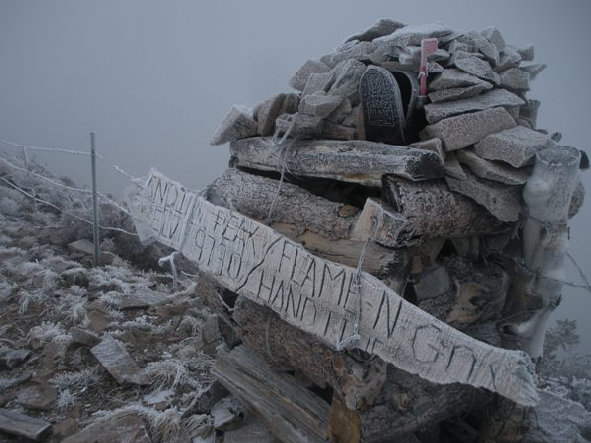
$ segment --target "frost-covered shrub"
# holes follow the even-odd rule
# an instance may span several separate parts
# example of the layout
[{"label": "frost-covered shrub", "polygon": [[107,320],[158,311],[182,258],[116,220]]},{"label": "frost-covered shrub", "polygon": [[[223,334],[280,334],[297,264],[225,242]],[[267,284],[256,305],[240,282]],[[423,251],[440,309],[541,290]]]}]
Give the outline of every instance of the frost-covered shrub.
[{"label": "frost-covered shrub", "polygon": [[144,422],[152,440],[158,443],[163,443],[173,441],[180,437],[183,425],[181,412],[174,408],[169,408],[164,411],[160,411],[137,404],[133,404],[111,411],[98,411],[93,415],[98,421],[107,423],[117,417],[124,415],[138,415]]}]

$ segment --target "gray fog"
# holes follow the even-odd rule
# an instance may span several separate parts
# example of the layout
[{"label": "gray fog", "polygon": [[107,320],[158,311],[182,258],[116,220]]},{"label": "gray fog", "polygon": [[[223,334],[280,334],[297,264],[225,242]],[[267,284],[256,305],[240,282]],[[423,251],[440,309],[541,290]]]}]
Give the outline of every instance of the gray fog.
[{"label": "gray fog", "polygon": [[[563,133],[562,143],[589,151],[591,46],[591,4],[588,0],[452,1],[330,1],[304,0],[284,2],[268,0],[203,2],[184,0],[165,1],[147,0],[0,0],[0,138],[27,145],[89,150],[89,131],[97,132],[97,149],[104,159],[99,170],[99,189],[119,196],[128,180],[109,166],[115,164],[136,177],[143,175],[152,167],[194,189],[203,188],[225,169],[228,158],[228,147],[210,147],[208,141],[232,103],[252,106],[273,93],[289,91],[288,80],[304,61],[328,53],[343,40],[384,16],[411,24],[441,22],[460,30],[480,29],[495,24],[510,44],[535,46],[537,63],[548,63],[548,68],[537,77],[528,96],[542,101],[537,127]],[[576,318],[585,351],[591,351],[590,293],[568,288],[553,318]],[[571,222],[570,250],[586,274],[591,275],[591,237],[586,233],[591,216],[591,206],[588,202]],[[57,174],[69,176],[82,185],[89,183],[90,167],[86,158],[53,153],[35,156]],[[568,265],[567,280],[580,280],[573,266]],[[583,173],[584,187],[591,190],[591,172]]]}]

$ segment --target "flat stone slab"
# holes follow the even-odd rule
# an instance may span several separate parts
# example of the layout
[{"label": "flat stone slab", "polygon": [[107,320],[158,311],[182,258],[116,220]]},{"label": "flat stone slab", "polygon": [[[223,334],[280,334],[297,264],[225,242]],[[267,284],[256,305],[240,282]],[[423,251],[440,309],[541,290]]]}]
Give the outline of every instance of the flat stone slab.
[{"label": "flat stone slab", "polygon": [[309,78],[312,73],[321,73],[328,72],[332,69],[324,63],[319,60],[307,60],[296,72],[289,82],[290,86],[299,91],[303,91]]},{"label": "flat stone slab", "polygon": [[334,76],[333,70],[328,72],[316,73],[311,73],[308,78],[307,82],[302,93],[302,97],[313,94],[319,92],[327,92],[329,88],[332,83]]},{"label": "flat stone slab", "polygon": [[57,392],[53,387],[46,384],[40,384],[24,388],[18,391],[16,401],[23,406],[29,409],[40,410],[51,410],[55,404],[57,397]]},{"label": "flat stone slab", "polygon": [[299,99],[297,94],[287,94],[281,93],[272,96],[256,106],[253,112],[253,116],[257,123],[257,131],[258,135],[265,136],[273,135],[275,128],[275,122],[278,116],[285,113],[293,113],[297,112]]},{"label": "flat stone slab", "polygon": [[118,383],[123,384],[128,383],[141,385],[150,384],[146,377],[142,375],[142,370],[119,342],[107,335],[99,344],[90,349],[91,352],[99,362],[115,379]]},{"label": "flat stone slab", "polygon": [[343,97],[338,96],[315,94],[303,96],[299,104],[298,112],[304,114],[312,115],[323,119],[329,116],[332,112],[336,110],[343,101]]},{"label": "flat stone slab", "polygon": [[444,170],[444,174],[451,177],[461,180],[465,180],[467,176],[457,158],[456,153],[458,151],[451,151],[446,153],[445,157]]},{"label": "flat stone slab", "polygon": [[16,349],[16,350],[5,347],[1,347],[0,350],[0,369],[12,369],[21,366],[31,355],[31,351],[24,349]]},{"label": "flat stone slab", "polygon": [[505,89],[495,89],[477,96],[454,101],[450,101],[441,103],[433,103],[429,104],[424,107],[427,121],[432,124],[444,119],[461,114],[488,109],[496,107],[506,106],[510,107],[524,105],[525,101],[515,94]]},{"label": "flat stone slab", "polygon": [[0,431],[13,435],[30,439],[36,441],[41,441],[50,430],[52,426],[51,424],[42,420],[25,415],[18,412],[0,408]]},{"label": "flat stone slab", "polygon": [[453,29],[441,23],[430,23],[432,24],[418,25],[410,25],[397,29],[391,34],[382,37],[376,38],[373,42],[379,45],[386,44],[392,46],[402,47],[413,46],[420,46],[422,39],[435,38],[441,39],[454,33]]},{"label": "flat stone slab", "polygon": [[501,51],[499,63],[497,65],[494,69],[497,72],[501,72],[514,67],[518,66],[522,60],[520,55],[515,48],[510,45],[506,45],[505,49]]},{"label": "flat stone slab", "polygon": [[91,331],[83,329],[78,327],[74,327],[69,330],[69,332],[72,337],[72,341],[75,343],[84,345],[90,347],[92,347],[100,343],[101,339],[98,335]]},{"label": "flat stone slab", "polygon": [[469,149],[455,150],[458,160],[462,163],[468,166],[472,173],[481,178],[490,180],[510,185],[522,185],[527,182],[529,175],[526,171],[513,168],[507,165],[484,159],[475,154],[473,150]]},{"label": "flat stone slab", "polygon": [[440,157],[442,162],[446,161],[445,160],[445,152],[443,148],[443,142],[437,138],[426,140],[410,144],[410,146],[418,149],[422,149],[431,151],[436,153]]},{"label": "flat stone slab", "polygon": [[499,52],[503,51],[506,47],[506,43],[500,31],[495,26],[491,26],[481,30],[481,34],[488,39],[491,43],[495,45],[495,46]]},{"label": "flat stone slab", "polygon": [[486,61],[474,56],[469,56],[471,57],[457,58],[454,61],[455,66],[460,70],[476,76],[480,78],[491,82],[496,85],[499,85],[501,81],[499,74],[493,71],[491,65]]},{"label": "flat stone slab", "polygon": [[467,178],[463,180],[459,180],[448,176],[445,177],[445,180],[451,190],[470,198],[487,209],[493,215],[501,221],[512,222],[518,221],[520,216],[522,203],[521,195],[522,191],[520,187],[503,185],[499,183],[478,178],[465,170]]},{"label": "flat stone slab", "polygon": [[434,124],[426,126],[424,130],[420,133],[421,139],[440,138],[443,142],[446,151],[450,151],[460,149],[475,144],[489,135],[503,130],[512,128],[516,126],[515,120],[511,116],[504,108],[492,108],[481,111],[455,116],[441,120]]},{"label": "flat stone slab", "polygon": [[[144,225],[137,232],[178,250],[226,288],[276,312],[284,321],[314,336],[335,349],[354,348],[376,355],[397,367],[436,383],[461,383],[487,388],[524,405],[537,404],[537,392],[533,361],[523,352],[497,348],[465,335],[405,300],[379,280],[365,272],[320,258],[267,226],[231,210],[215,205],[152,169],[144,184],[134,184],[126,190],[126,199],[137,223]],[[186,217],[186,229],[172,233],[167,228],[171,217]],[[165,195],[158,194],[157,189],[165,189]],[[187,209],[181,202],[192,202]],[[180,208],[186,216],[178,214]],[[148,225],[153,233],[147,233]]]},{"label": "flat stone slab", "polygon": [[499,160],[507,163],[516,168],[520,168],[533,163],[535,155],[540,149],[554,145],[551,136],[522,126],[518,126],[488,135],[475,145],[474,150],[475,154],[483,158],[490,160]]},{"label": "flat stone slab", "polygon": [[487,38],[482,34],[476,31],[472,30],[461,36],[458,40],[465,42],[472,47],[476,48],[489,61],[492,66],[497,66],[500,57],[498,48]]},{"label": "flat stone slab", "polygon": [[428,95],[432,103],[439,103],[460,100],[476,96],[493,88],[492,83],[484,82],[478,85],[438,90],[430,93]]},{"label": "flat stone slab", "polygon": [[220,126],[211,138],[210,143],[212,146],[221,145],[231,141],[258,135],[257,134],[257,124],[253,118],[251,110],[243,106],[237,105],[233,105],[231,109],[224,118]]},{"label": "flat stone slab", "polygon": [[300,138],[304,139],[311,138],[317,138],[321,135],[324,121],[321,118],[311,115],[297,113],[293,114],[284,114],[278,117],[276,121],[276,128],[281,136],[289,131],[290,137],[295,138]]},{"label": "flat stone slab", "polygon": [[392,34],[394,32],[398,29],[405,27],[406,25],[400,22],[396,21],[386,18],[382,18],[377,20],[374,24],[365,30],[348,38],[346,42],[355,40],[364,41],[371,41],[377,38]]},{"label": "flat stone slab", "polygon": [[526,91],[530,89],[529,83],[531,77],[530,73],[526,71],[519,68],[511,68],[501,73],[501,86],[505,88],[517,91]]},{"label": "flat stone slab", "polygon": [[117,442],[126,443],[152,443],[145,427],[144,422],[138,414],[127,413],[108,418],[110,419],[97,420],[89,425],[81,431],[62,440],[62,443],[113,443]]},{"label": "flat stone slab", "polygon": [[84,239],[79,240],[75,241],[68,244],[68,250],[74,253],[79,253],[87,255],[94,255],[94,245],[91,241]]},{"label": "flat stone slab", "polygon": [[126,294],[121,298],[120,309],[129,309],[144,308],[159,305],[165,303],[169,297],[165,294],[147,289]]},{"label": "flat stone slab", "polygon": [[459,70],[449,68],[451,69],[446,69],[433,80],[429,85],[429,90],[434,91],[438,90],[481,85],[490,85],[491,89],[493,84],[476,76]]},{"label": "flat stone slab", "polygon": [[362,76],[366,69],[366,65],[358,60],[351,59],[340,62],[334,69],[334,80],[327,94],[340,96],[350,98],[352,105],[358,104],[360,100],[359,95],[359,83]]},{"label": "flat stone slab", "polygon": [[347,42],[335,51],[334,53],[323,56],[320,60],[324,63],[331,67],[335,67],[339,63],[345,60],[358,60],[360,61],[369,60],[371,55],[375,49],[375,45],[371,42],[364,41],[356,42]]}]

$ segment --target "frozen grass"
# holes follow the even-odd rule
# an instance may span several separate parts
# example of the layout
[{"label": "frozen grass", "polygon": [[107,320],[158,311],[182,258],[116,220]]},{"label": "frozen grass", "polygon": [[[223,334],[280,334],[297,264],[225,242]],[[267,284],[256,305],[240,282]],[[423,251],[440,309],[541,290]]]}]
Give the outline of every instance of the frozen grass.
[{"label": "frozen grass", "polygon": [[48,381],[59,390],[76,389],[83,389],[93,385],[99,383],[101,379],[97,366],[96,366],[77,371],[63,372],[54,376]]},{"label": "frozen grass", "polygon": [[102,422],[104,421],[105,425],[114,418],[123,415],[137,415],[143,420],[150,435],[155,442],[162,443],[173,441],[180,437],[183,425],[181,421],[182,417],[180,412],[173,407],[164,411],[157,411],[154,409],[142,406],[138,404],[133,404],[111,411],[99,411],[92,415]]},{"label": "frozen grass", "polygon": [[190,437],[194,438],[198,437],[205,438],[209,436],[214,430],[213,425],[213,419],[210,415],[204,414],[197,415],[193,415],[186,420],[186,429]]},{"label": "frozen grass", "polygon": [[58,395],[56,406],[58,410],[63,410],[75,405],[78,400],[78,396],[74,393],[68,389],[63,389],[65,390],[60,391]]},{"label": "frozen grass", "polygon": [[28,336],[28,341],[37,340],[42,344],[51,343],[57,344],[60,352],[64,351],[72,341],[71,335],[66,332],[60,322],[54,323],[43,321],[41,324],[32,328]]},{"label": "frozen grass", "polygon": [[148,364],[143,372],[152,382],[157,390],[167,389],[181,387],[188,387],[192,389],[199,389],[211,382],[210,371],[214,361],[208,356],[202,353],[198,353],[184,358],[174,357],[169,354],[164,354],[162,360]]},{"label": "frozen grass", "polygon": [[87,307],[88,303],[86,297],[80,295],[70,294],[66,294],[60,298],[58,308],[67,320],[76,324],[79,323],[85,323],[87,320]]}]

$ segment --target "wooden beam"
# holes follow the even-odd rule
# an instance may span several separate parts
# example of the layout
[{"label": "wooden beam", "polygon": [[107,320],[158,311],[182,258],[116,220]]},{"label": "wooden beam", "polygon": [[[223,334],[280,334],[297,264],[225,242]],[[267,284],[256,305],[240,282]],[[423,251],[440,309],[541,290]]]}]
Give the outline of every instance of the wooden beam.
[{"label": "wooden beam", "polygon": [[[227,170],[208,187],[207,198],[217,205],[234,210],[263,223],[267,222],[271,228],[302,245],[308,250],[323,258],[351,266],[357,267],[365,245],[364,270],[375,275],[385,274],[394,266],[402,266],[406,261],[407,251],[403,249],[395,250],[389,249],[373,242],[365,243],[369,238],[387,246],[394,246],[395,242],[384,241],[394,233],[379,228],[372,237],[372,231],[364,232],[359,231],[352,237],[351,232],[359,217],[357,208],[341,203],[337,203],[315,195],[296,185],[285,182],[281,186],[279,181],[265,177],[250,174],[232,168]],[[378,217],[380,226],[393,229],[394,225],[385,213]],[[372,212],[372,217],[377,215]]]},{"label": "wooden beam", "polygon": [[275,372],[260,358],[243,346],[239,346],[231,351],[218,349],[217,363],[213,372],[225,387],[249,406],[262,417],[273,434],[282,441],[289,443],[308,442],[312,443],[328,441],[328,418],[330,409],[328,404],[315,394],[299,385],[292,376]]},{"label": "wooden beam", "polygon": [[255,137],[236,141],[230,144],[230,151],[236,165],[266,171],[281,171],[285,168],[287,172],[300,176],[325,178],[377,187],[381,186],[381,179],[384,174],[392,174],[412,180],[427,180],[443,176],[443,165],[440,158],[435,152],[404,146],[395,146],[365,141],[305,140],[288,141],[282,146],[277,146],[268,138]]},{"label": "wooden beam", "polygon": [[394,210],[407,220],[401,240],[421,236],[450,238],[467,236],[496,234],[509,231],[511,225],[501,222],[482,207],[463,195],[451,191],[442,180],[417,183],[387,175],[384,179],[384,197]]}]

